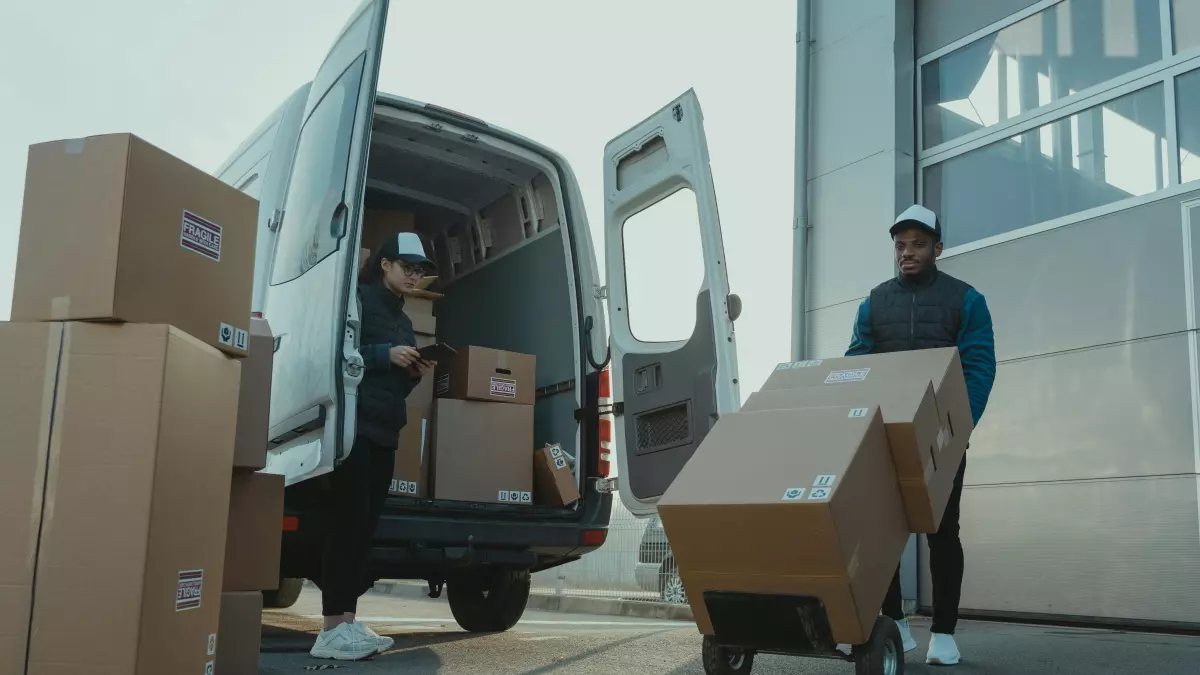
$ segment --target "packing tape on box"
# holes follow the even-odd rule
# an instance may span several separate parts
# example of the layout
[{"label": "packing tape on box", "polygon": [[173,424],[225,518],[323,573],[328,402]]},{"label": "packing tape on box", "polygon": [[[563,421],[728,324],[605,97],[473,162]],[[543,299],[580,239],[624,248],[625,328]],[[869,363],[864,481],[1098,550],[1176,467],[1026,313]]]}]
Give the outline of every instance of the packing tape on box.
[{"label": "packing tape on box", "polygon": [[51,299],[50,306],[50,315],[52,320],[59,321],[67,320],[70,315],[70,296],[58,296]]}]

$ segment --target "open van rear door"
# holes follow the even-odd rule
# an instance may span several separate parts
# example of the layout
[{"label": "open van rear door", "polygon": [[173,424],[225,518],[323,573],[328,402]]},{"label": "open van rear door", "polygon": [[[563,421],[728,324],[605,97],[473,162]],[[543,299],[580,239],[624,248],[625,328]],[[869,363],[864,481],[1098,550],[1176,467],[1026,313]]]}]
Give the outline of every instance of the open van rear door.
[{"label": "open van rear door", "polygon": [[[730,296],[717,206],[699,102],[691,89],[657,113],[609,142],[604,154],[605,244],[609,305],[612,378],[619,488],[622,500],[636,516],[653,514],[658,500],[700,444],[719,415],[737,410],[740,406],[734,324],[741,302]],[[635,311],[644,294],[658,292],[657,284],[673,283],[687,269],[694,273],[678,298],[681,303],[695,302],[695,326],[683,325],[676,339],[657,342],[656,329],[643,326],[657,322],[659,316],[639,316]],[[674,227],[672,239],[650,244],[651,252],[630,250],[631,241],[646,242],[644,228]],[[675,203],[659,219],[638,217],[670,200]],[[681,234],[690,236],[698,245],[684,252]],[[681,232],[679,213],[690,213],[690,223]],[[690,305],[679,316],[691,317]]]},{"label": "open van rear door", "polygon": [[357,268],[360,212],[362,204],[371,125],[388,0],[366,0],[353,15],[321,65],[309,91],[286,192],[264,310],[276,337],[270,422],[272,440],[279,443],[269,453],[267,471],[285,475],[288,484],[332,470],[337,459],[350,451],[355,428],[356,390],[362,376],[362,361],[357,351],[358,307],[353,301]]}]

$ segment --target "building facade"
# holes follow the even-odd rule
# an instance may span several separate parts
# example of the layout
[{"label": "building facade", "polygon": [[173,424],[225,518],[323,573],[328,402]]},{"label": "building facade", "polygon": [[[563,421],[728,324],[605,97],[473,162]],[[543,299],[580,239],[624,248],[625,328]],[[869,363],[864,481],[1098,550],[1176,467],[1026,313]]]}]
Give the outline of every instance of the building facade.
[{"label": "building facade", "polygon": [[[1046,615],[1107,621],[1200,624],[1200,384],[1198,375],[1196,270],[1200,249],[1200,0],[812,0],[807,312],[808,358],[838,357],[846,349],[856,308],[872,287],[894,273],[886,231],[897,212],[917,200],[939,213],[946,237],[940,268],[972,284],[986,296],[994,319],[999,370],[989,406],[971,442],[962,510],[962,535],[968,563],[961,605],[975,614]],[[920,544],[905,587],[927,608],[932,596]]]}]

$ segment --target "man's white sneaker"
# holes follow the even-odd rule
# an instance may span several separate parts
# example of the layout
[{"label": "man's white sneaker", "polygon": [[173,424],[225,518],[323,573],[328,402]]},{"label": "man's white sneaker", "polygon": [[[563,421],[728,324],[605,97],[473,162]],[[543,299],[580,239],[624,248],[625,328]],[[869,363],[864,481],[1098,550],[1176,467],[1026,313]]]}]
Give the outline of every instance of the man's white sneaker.
[{"label": "man's white sneaker", "polygon": [[927,664],[948,666],[960,664],[961,655],[953,635],[933,633],[931,639],[926,660]]},{"label": "man's white sneaker", "polygon": [[332,629],[323,631],[318,635],[315,643],[310,651],[310,655],[316,658],[344,661],[356,661],[369,658],[377,653],[377,646],[372,642],[368,641],[362,632],[355,628],[352,624],[343,623]]},{"label": "man's white sneaker", "polygon": [[899,630],[902,639],[903,649],[905,653],[910,652],[916,649],[918,645],[912,634],[910,623],[906,618],[895,622]]},{"label": "man's white sneaker", "polygon": [[375,645],[378,653],[382,654],[394,645],[394,640],[389,637],[379,635],[365,623],[356,621],[353,625],[365,638],[369,642]]}]

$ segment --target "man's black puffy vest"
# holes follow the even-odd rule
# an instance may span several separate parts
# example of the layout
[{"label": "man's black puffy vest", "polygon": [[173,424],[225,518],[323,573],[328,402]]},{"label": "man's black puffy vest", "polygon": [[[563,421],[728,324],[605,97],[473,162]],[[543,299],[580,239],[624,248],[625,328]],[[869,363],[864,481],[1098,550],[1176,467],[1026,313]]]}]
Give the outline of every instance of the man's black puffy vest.
[{"label": "man's black puffy vest", "polygon": [[869,305],[871,327],[875,353],[915,350],[956,346],[961,325],[965,296],[971,286],[935,269],[923,278],[911,281],[898,277],[881,284],[871,291]]}]

